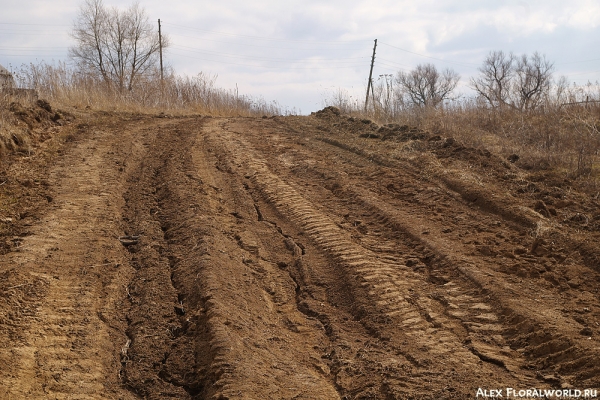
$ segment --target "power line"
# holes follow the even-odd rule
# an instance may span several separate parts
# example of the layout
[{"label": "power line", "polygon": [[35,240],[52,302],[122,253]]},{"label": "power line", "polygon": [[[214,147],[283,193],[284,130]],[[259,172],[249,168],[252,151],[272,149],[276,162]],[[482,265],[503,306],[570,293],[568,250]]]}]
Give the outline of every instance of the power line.
[{"label": "power line", "polygon": [[27,32],[35,33],[56,32],[65,32],[64,30],[60,30],[36,29],[32,29],[22,30],[10,28],[0,28],[0,31],[5,31],[17,33],[22,34],[20,33]]},{"label": "power line", "polygon": [[272,46],[256,44],[251,44],[239,42],[226,41],[222,40],[214,39],[210,39],[197,36],[192,36],[169,32],[167,35],[175,36],[210,42],[227,44],[246,47],[252,47],[272,49],[291,50],[297,51],[300,50],[326,50],[330,51],[334,50],[339,51],[346,51],[351,49],[345,48],[339,48],[317,47],[290,47]]},{"label": "power line", "polygon": [[[172,45],[171,47],[188,51],[201,54],[224,56],[224,57],[246,59],[262,60],[276,62],[306,62],[308,58],[297,59],[293,59],[278,57],[280,58],[258,56],[242,55],[218,52],[209,51],[187,46],[177,45]],[[366,59],[366,57],[350,57],[346,58],[324,59],[318,60],[321,61],[337,63],[342,63],[357,62],[355,61],[346,61],[349,60],[359,60]]]},{"label": "power line", "polygon": [[383,63],[379,62],[379,64],[387,65],[390,66],[397,67],[401,69],[409,68],[413,68],[412,67],[402,64],[396,62],[391,60],[386,59],[379,57],[378,60],[383,61],[385,62]]},{"label": "power line", "polygon": [[597,70],[595,71],[581,72],[568,74],[568,76],[574,76],[590,74],[594,74],[600,72],[600,70]]},{"label": "power line", "polygon": [[[363,44],[371,40],[300,40],[248,35],[209,30],[193,27],[162,22],[163,24],[174,28],[211,34],[223,36],[232,40],[222,40],[202,37],[206,35],[187,35],[176,33],[170,33],[174,36],[217,43],[254,48],[274,49],[298,51],[354,52],[364,48]],[[328,63],[336,68],[354,68],[359,66],[359,60],[364,60],[368,57],[346,57],[325,59],[318,57],[307,57],[290,59],[283,57],[272,57],[215,52],[182,45],[172,45],[173,48],[208,56],[222,57],[235,60],[262,61],[273,63],[309,63],[313,64]],[[22,36],[38,36],[42,33],[47,36],[66,36],[67,31],[53,29],[59,27],[64,28],[72,25],[62,24],[0,22],[0,32],[6,32],[4,39],[11,34]],[[56,54],[55,51],[69,48],[69,46],[5,46],[0,48],[1,56],[12,58],[25,57],[48,58],[65,58],[66,54]],[[480,66],[472,63],[452,61],[415,52],[383,42],[378,44],[421,57],[471,68]],[[410,71],[411,67],[389,59],[378,57],[375,67],[392,71]],[[220,61],[208,58],[191,57],[187,54],[174,53],[181,57],[191,58],[225,64],[244,66],[255,68],[285,68],[282,66],[266,66],[246,64],[226,61]],[[556,66],[580,64],[600,61],[599,58],[557,63]],[[598,70],[568,74],[568,76],[577,76],[597,74]],[[286,67],[294,69],[315,69],[324,70],[330,68],[322,67],[308,67]],[[248,39],[255,43],[245,43],[235,40],[235,38]],[[41,27],[51,27],[45,30]],[[283,45],[270,45],[270,43]]]},{"label": "power line", "polygon": [[368,40],[342,40],[334,41],[312,40],[307,40],[285,39],[275,38],[262,36],[258,36],[239,34],[217,31],[208,30],[199,28],[186,26],[175,24],[167,23],[163,22],[163,25],[172,26],[192,30],[209,33],[213,33],[223,35],[237,37],[242,37],[270,41],[286,42],[307,43],[350,43],[367,42],[371,42]]},{"label": "power line", "polygon": [[245,64],[225,61],[209,59],[191,56],[186,54],[173,53],[181,57],[189,58],[194,59],[205,61],[231,65],[243,66],[253,68],[279,69],[294,70],[319,70],[342,69],[354,69],[359,67],[362,65],[357,64],[346,66],[338,66],[334,68],[330,67],[305,67],[283,66],[258,65],[256,64]]},{"label": "power line", "polygon": [[469,63],[464,63],[452,61],[447,60],[418,53],[395,46],[385,43],[380,43],[386,46],[394,48],[402,51],[408,53],[422,57],[436,60],[444,62],[444,63],[453,64],[459,65],[467,67],[476,67],[480,66],[475,64]]},{"label": "power line", "polygon": [[572,61],[566,62],[557,63],[554,65],[561,65],[572,64],[576,64],[580,63],[596,61],[600,61],[600,59],[596,58],[597,59],[592,59],[576,61]]},{"label": "power line", "polygon": [[[7,35],[30,36],[38,36],[38,37],[43,34],[45,36],[49,35],[54,36],[64,36],[68,35],[68,32],[60,31],[48,31],[44,30],[36,31],[17,31],[7,30],[10,32],[4,33],[3,34],[3,35]],[[7,31],[5,30],[0,28],[0,31]]]},{"label": "power line", "polygon": [[378,63],[376,66],[377,70],[383,70],[387,71],[398,72],[399,70],[398,68],[387,65],[382,63]]},{"label": "power line", "polygon": [[399,68],[393,65],[392,65],[386,63],[378,62],[375,66],[379,69],[381,69],[383,65],[383,69],[385,69],[397,72],[399,71],[408,72],[408,70],[403,68]]},{"label": "power line", "polygon": [[0,51],[3,50],[37,50],[56,49],[67,49],[70,47],[68,46],[0,46]]},{"label": "power line", "polygon": [[15,25],[34,26],[46,26],[65,27],[71,27],[71,25],[57,24],[50,24],[30,23],[22,23],[4,22],[0,22],[0,25]]},{"label": "power line", "polygon": [[36,53],[34,54],[0,54],[0,57],[20,58],[27,57],[33,57],[37,59],[40,58],[54,58],[61,59],[66,57],[64,55],[52,54],[42,54]]}]

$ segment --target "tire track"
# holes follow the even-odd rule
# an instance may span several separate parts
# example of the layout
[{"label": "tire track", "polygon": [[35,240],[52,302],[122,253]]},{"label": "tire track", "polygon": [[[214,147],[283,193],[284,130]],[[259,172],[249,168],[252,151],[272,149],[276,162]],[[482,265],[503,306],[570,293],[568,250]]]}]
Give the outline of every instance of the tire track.
[{"label": "tire track", "polygon": [[[591,363],[591,359],[600,356],[594,343],[581,341],[577,344],[566,334],[558,331],[540,314],[531,314],[530,310],[535,310],[538,305],[527,298],[522,298],[517,301],[506,298],[505,294],[514,291],[506,283],[489,277],[493,276],[478,259],[464,255],[459,259],[452,255],[452,243],[446,242],[442,235],[424,236],[414,229],[415,225],[427,229],[427,224],[422,221],[415,221],[410,215],[398,208],[393,208],[373,193],[356,187],[352,188],[347,187],[344,198],[353,198],[366,209],[374,213],[384,226],[395,232],[402,232],[415,242],[419,243],[437,256],[437,262],[432,265],[451,264],[460,271],[461,275],[469,279],[475,286],[461,284],[459,280],[450,281],[443,286],[442,302],[448,305],[447,314],[460,320],[469,331],[475,333],[471,346],[475,353],[501,365],[514,372],[518,372],[521,367],[533,363],[544,368],[550,367],[565,374],[564,380],[570,381],[574,378],[582,384],[593,384],[595,380],[590,380],[598,369]],[[562,326],[568,326],[570,322],[560,315],[554,313],[552,320],[562,320]],[[521,343],[521,353],[510,349],[508,345],[517,349],[517,343]],[[521,327],[513,325],[515,320],[526,321]],[[532,334],[532,330],[542,332],[554,332],[551,334]],[[484,293],[488,300],[484,300],[480,293]],[[482,338],[493,338],[486,343]],[[551,380],[560,380],[554,376]]]},{"label": "tire track", "polygon": [[135,141],[126,142],[125,135],[108,128],[101,130],[91,129],[79,132],[74,146],[50,173],[50,178],[56,193],[47,213],[32,228],[31,234],[24,239],[19,251],[7,254],[8,263],[47,283],[47,291],[37,304],[35,316],[23,327],[23,341],[13,343],[9,351],[20,355],[15,364],[11,365],[12,375],[2,377],[0,391],[4,391],[8,398],[48,398],[65,399],[134,398],[129,392],[121,388],[119,379],[118,342],[125,342],[124,334],[116,329],[121,319],[114,314],[115,303],[125,295],[119,282],[127,278],[128,272],[122,247],[118,241],[119,199],[123,176],[118,172],[115,161],[122,157],[135,162],[135,157],[131,158]]},{"label": "tire track", "polygon": [[[570,339],[579,336],[578,332],[558,332],[547,319],[548,311],[544,312],[544,316],[530,312],[538,307],[531,298],[518,301],[506,297],[506,293],[517,293],[504,282],[490,279],[486,275],[492,276],[491,271],[482,265],[483,259],[465,255],[469,252],[462,251],[463,256],[457,258],[452,255],[456,250],[456,244],[444,239],[444,235],[420,215],[416,217],[411,214],[416,205],[422,207],[448,200],[437,188],[421,188],[408,184],[409,198],[401,197],[403,202],[407,201],[414,204],[400,204],[394,199],[394,207],[387,196],[379,195],[367,189],[346,183],[349,179],[334,170],[324,171],[313,157],[322,152],[328,154],[327,150],[311,146],[312,153],[300,146],[285,155],[289,165],[283,169],[289,169],[298,177],[297,182],[306,182],[308,176],[323,182],[330,192],[314,190],[311,195],[328,208],[351,207],[348,203],[356,204],[355,216],[369,220],[369,228],[379,232],[383,226],[390,238],[401,234],[403,242],[412,243],[412,248],[422,248],[435,258],[424,257],[430,271],[424,272],[431,277],[431,269],[435,269],[434,280],[441,278],[444,285],[422,289],[434,293],[436,300],[444,306],[444,314],[460,322],[469,333],[468,348],[483,360],[497,364],[516,374],[529,375],[521,369],[533,365],[545,370],[552,369],[558,372],[539,375],[545,383],[566,382],[577,382],[593,386],[597,380],[593,379],[598,369],[591,361],[596,353],[593,342]],[[369,240],[370,233],[354,235],[376,253],[385,252],[402,244],[395,238],[383,245],[380,234]],[[523,214],[514,214],[514,207],[507,213],[496,204],[480,206],[482,211],[505,217],[510,221],[532,226],[531,217],[522,218]],[[462,186],[445,182],[451,178],[445,177],[444,183],[460,193],[462,198],[470,201],[471,192]],[[569,320],[553,312],[552,321],[560,320],[563,327],[573,325]],[[326,142],[361,156],[366,156],[350,146],[337,146],[334,139]],[[452,269],[460,271],[463,280],[452,276]],[[371,178],[375,179],[386,172],[376,172]],[[487,198],[480,190],[474,197]],[[411,182],[415,177],[409,173],[406,181]],[[405,191],[404,187],[393,192],[399,194]],[[534,384],[538,379],[525,378]],[[404,177],[404,169],[399,169]],[[475,216],[468,216],[475,221]]]},{"label": "tire track", "polygon": [[[544,319],[523,309],[523,304],[518,305],[504,300],[503,294],[512,290],[500,281],[490,284],[488,279],[483,278],[486,268],[482,268],[480,259],[464,255],[459,258],[454,257],[455,244],[442,239],[443,235],[423,235],[422,231],[435,231],[427,222],[404,211],[404,207],[394,207],[384,198],[364,188],[344,184],[344,177],[337,177],[327,184],[335,187],[334,197],[342,201],[352,199],[357,206],[355,212],[370,220],[370,226],[374,228],[387,228],[389,236],[400,233],[406,243],[413,243],[412,248],[419,247],[434,257],[428,261],[429,267],[438,270],[443,275],[449,273],[447,266],[451,265],[471,282],[447,276],[448,282],[440,287],[428,288],[445,307],[444,314],[460,321],[470,334],[468,348],[483,360],[497,364],[516,374],[523,374],[522,368],[534,364],[545,369],[551,366],[565,375],[562,379],[552,374],[546,374],[548,382],[576,380],[594,386],[594,371],[598,370],[591,362],[594,344],[583,341],[577,345],[563,333],[536,336],[529,333],[533,330],[547,331],[553,329]],[[434,190],[428,194],[425,189],[425,196],[419,196],[417,203],[428,197],[437,202],[442,196]],[[373,247],[380,251],[383,241],[379,237],[370,241]],[[523,299],[527,309],[535,309],[536,305],[529,300]],[[310,174],[316,176],[322,175],[324,171],[315,170]],[[514,320],[528,322],[513,325]],[[402,244],[387,245],[388,249]],[[329,201],[326,195],[322,203]],[[569,325],[569,321],[565,320],[564,324]],[[527,378],[533,383],[535,379]]]},{"label": "tire track", "polygon": [[253,172],[248,175],[252,184],[262,192],[266,200],[304,230],[311,239],[337,262],[344,271],[355,297],[357,315],[380,337],[400,336],[416,345],[419,351],[405,355],[417,365],[423,366],[437,361],[442,364],[458,366],[463,370],[480,370],[482,357],[477,355],[461,342],[455,333],[443,327],[451,325],[445,315],[437,311],[439,307],[429,298],[418,295],[424,284],[422,278],[404,264],[390,259],[383,259],[377,254],[356,243],[350,235],[324,214],[318,211],[291,186],[271,172],[264,161],[256,156],[248,143],[238,138],[230,136],[226,138],[218,138],[222,146],[231,148],[230,154],[235,158],[235,163]]},{"label": "tire track", "polygon": [[[459,286],[452,280],[440,288],[426,283],[423,276],[406,266],[406,260],[396,254],[403,244],[392,244],[384,240],[378,235],[370,239],[371,245],[364,246],[368,233],[360,239],[361,245],[359,249],[343,231],[325,217],[314,213],[298,198],[289,194],[284,195],[278,203],[277,192],[290,193],[291,188],[268,180],[262,182],[262,188],[270,200],[280,207],[285,204],[293,210],[288,212],[313,237],[316,242],[350,269],[350,276],[361,278],[360,285],[368,294],[379,310],[389,317],[397,317],[408,336],[430,343],[437,340],[440,348],[429,347],[430,353],[443,355],[450,352],[468,360],[471,354],[460,353],[464,348],[461,341],[460,350],[448,343],[457,339],[454,333],[440,334],[436,328],[453,326],[447,317],[458,319],[472,335],[467,338],[466,349],[482,360],[496,364],[515,374],[526,362],[522,356],[509,348],[503,336],[507,331],[503,323],[503,316],[484,300],[477,289],[463,283]],[[454,260],[437,245],[428,240],[424,240],[415,232],[408,229],[406,223],[399,224],[390,214],[373,205],[382,203],[372,200],[373,193],[369,194],[371,201],[365,201],[366,194],[359,194],[356,189],[341,198],[351,198],[363,205],[362,209],[373,212],[374,226],[391,226],[392,232],[404,232],[408,236],[406,240],[424,247],[424,251],[435,254],[439,261],[430,261],[434,265],[442,261],[446,264],[463,265],[464,261]],[[436,300],[440,300],[445,309],[427,297],[419,296],[414,300],[410,300],[414,294],[436,292]],[[386,250],[395,256],[383,256],[381,250]],[[421,226],[415,220],[409,226]],[[406,247],[405,252],[415,252],[410,247]],[[277,186],[276,190],[264,189]],[[404,215],[402,220],[406,221],[409,217]]]},{"label": "tire track", "polygon": [[287,398],[335,399],[340,397],[329,378],[329,370],[320,358],[324,334],[323,327],[300,312],[296,303],[294,284],[287,271],[277,265],[288,258],[280,233],[273,227],[258,219],[252,198],[246,192],[239,176],[231,174],[231,166],[205,142],[205,137],[214,134],[210,125],[201,119],[184,121],[171,129],[160,132],[152,144],[127,196],[129,229],[142,235],[141,243],[131,246],[138,268],[131,287],[130,338],[129,358],[124,369],[126,381],[140,396],[161,399],[160,395],[177,398]]}]

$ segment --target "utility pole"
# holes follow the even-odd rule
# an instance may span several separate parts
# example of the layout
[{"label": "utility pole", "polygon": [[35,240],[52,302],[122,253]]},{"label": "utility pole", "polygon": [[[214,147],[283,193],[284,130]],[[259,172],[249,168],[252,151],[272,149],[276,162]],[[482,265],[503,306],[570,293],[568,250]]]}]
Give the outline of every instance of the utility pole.
[{"label": "utility pole", "polygon": [[161,86],[163,83],[163,78],[164,80],[163,71],[163,64],[162,47],[162,43],[161,26],[161,22],[159,18],[158,20],[158,24],[159,42],[159,46],[160,64],[160,68]]},{"label": "utility pole", "polygon": [[368,104],[369,90],[371,90],[372,97],[374,98],[374,95],[372,85],[372,75],[374,64],[376,50],[377,44],[377,39],[374,40],[374,45],[371,63],[370,71],[368,81],[367,91],[366,95],[365,104],[365,111],[367,111]]}]

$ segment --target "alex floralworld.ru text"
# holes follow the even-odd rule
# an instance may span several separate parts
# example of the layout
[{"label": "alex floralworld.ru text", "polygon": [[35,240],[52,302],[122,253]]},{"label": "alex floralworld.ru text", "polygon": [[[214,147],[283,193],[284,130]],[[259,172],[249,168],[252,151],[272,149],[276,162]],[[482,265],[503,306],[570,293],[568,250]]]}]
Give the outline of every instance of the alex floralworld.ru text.
[{"label": "alex floralworld.ru text", "polygon": [[586,389],[582,390],[576,389],[524,389],[518,390],[513,388],[499,389],[486,389],[478,388],[476,394],[477,398],[598,398],[598,389]]}]

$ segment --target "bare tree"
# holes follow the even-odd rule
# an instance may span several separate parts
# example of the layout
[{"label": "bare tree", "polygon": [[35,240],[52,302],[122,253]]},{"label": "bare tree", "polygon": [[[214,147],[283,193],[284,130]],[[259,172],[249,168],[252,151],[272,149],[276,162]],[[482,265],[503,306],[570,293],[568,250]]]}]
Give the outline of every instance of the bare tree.
[{"label": "bare tree", "polygon": [[397,74],[396,81],[400,87],[401,92],[405,95],[410,103],[421,106],[431,106],[435,107],[444,100],[449,98],[452,92],[456,87],[460,79],[459,74],[449,68],[440,73],[433,64],[418,65],[414,70],[407,72],[400,72]]},{"label": "bare tree", "polygon": [[521,110],[525,111],[535,109],[544,101],[544,97],[549,94],[551,88],[553,64],[545,59],[545,57],[536,52],[530,57],[523,55],[517,61],[515,71],[514,93],[515,95],[514,104]]},{"label": "bare tree", "polygon": [[383,113],[386,115],[390,115],[393,113],[394,93],[394,79],[393,74],[380,74],[377,80],[377,83],[374,87],[376,101],[382,109]]},{"label": "bare tree", "polygon": [[80,6],[80,11],[71,35],[76,40],[77,45],[69,49],[69,55],[79,63],[81,67],[98,72],[108,84],[110,81],[104,59],[104,51],[108,18],[108,12],[104,7],[101,0],[88,0]]},{"label": "bare tree", "polygon": [[492,107],[498,107],[508,105],[510,101],[511,86],[514,73],[514,57],[513,53],[507,54],[501,51],[493,51],[488,55],[484,61],[483,66],[479,68],[480,74],[479,78],[471,78],[471,85],[479,95],[486,99]]},{"label": "bare tree", "polygon": [[485,59],[483,65],[479,68],[480,76],[471,80],[471,87],[494,108],[506,106],[523,111],[533,110],[543,103],[546,96],[550,93],[552,80],[553,64],[545,59],[545,57],[536,52],[531,57],[524,55],[517,57],[511,53],[507,54],[501,51],[493,51]]},{"label": "bare tree", "polygon": [[[101,0],[85,0],[81,7],[71,35],[77,44],[69,49],[70,56],[79,64],[82,69],[96,73],[108,84],[122,90],[126,89],[131,90],[140,76],[157,66],[158,60],[158,53],[160,48],[159,38],[144,9],[137,3],[132,4],[129,8],[123,11],[116,8],[106,8]],[[162,41],[163,48],[168,47],[168,39],[163,36]]]}]

